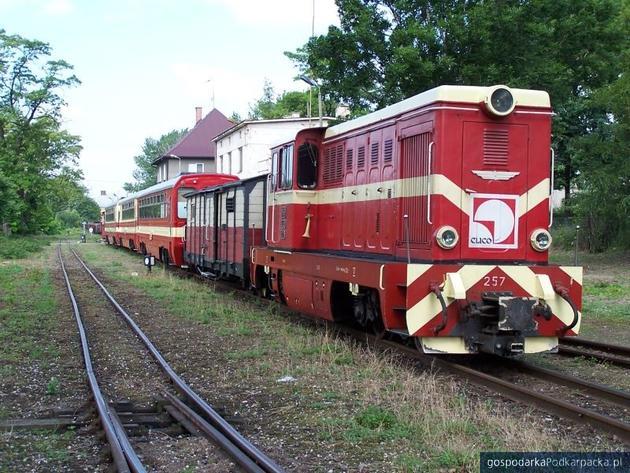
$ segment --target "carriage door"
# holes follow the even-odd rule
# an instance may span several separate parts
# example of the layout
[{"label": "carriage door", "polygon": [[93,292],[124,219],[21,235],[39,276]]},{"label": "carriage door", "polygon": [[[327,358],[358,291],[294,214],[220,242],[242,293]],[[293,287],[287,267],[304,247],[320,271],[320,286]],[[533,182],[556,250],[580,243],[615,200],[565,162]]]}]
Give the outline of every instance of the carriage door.
[{"label": "carriage door", "polygon": [[205,247],[203,253],[205,258],[210,261],[215,260],[216,252],[215,241],[216,243],[215,232],[216,227],[215,222],[214,201],[215,197],[215,193],[204,193],[205,209],[205,224],[203,229],[204,235],[203,241]]},{"label": "carriage door", "polygon": [[429,179],[432,173],[430,156],[433,131],[433,122],[426,122],[421,124],[402,129],[400,134],[401,166],[401,179],[403,184],[400,197],[402,201],[399,232],[398,245],[403,255],[408,241],[410,249],[418,248],[425,249],[430,247],[430,216],[428,208]]},{"label": "carriage door", "polygon": [[220,261],[225,262],[222,266],[222,272],[226,273],[228,271],[229,263],[232,259],[230,250],[233,243],[231,240],[233,236],[231,231],[234,226],[236,193],[236,189],[228,189],[220,195],[221,203],[221,219],[219,231],[219,243],[218,252]]}]

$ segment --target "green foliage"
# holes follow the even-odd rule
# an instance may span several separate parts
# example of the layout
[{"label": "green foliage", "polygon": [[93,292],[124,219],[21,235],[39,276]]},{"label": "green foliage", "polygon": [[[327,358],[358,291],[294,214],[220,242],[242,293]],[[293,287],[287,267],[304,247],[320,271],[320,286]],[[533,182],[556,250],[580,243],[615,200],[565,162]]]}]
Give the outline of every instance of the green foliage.
[{"label": "green foliage", "polygon": [[58,379],[55,377],[51,377],[46,387],[46,394],[49,395],[57,395],[59,392],[60,387],[60,383]]},{"label": "green foliage", "polygon": [[[250,106],[249,119],[272,119],[287,118],[296,115],[303,118],[308,117],[308,112],[309,104],[312,103],[312,109],[311,116],[314,117],[318,116],[318,102],[317,89],[313,88],[311,97],[308,91],[286,91],[279,95],[275,94],[271,81],[265,80],[262,97],[252,106]],[[335,111],[335,102],[330,100],[323,99],[322,108],[322,114],[325,116],[332,116]]]},{"label": "green foliage", "polygon": [[157,174],[157,168],[152,163],[157,159],[162,156],[189,132],[186,128],[179,130],[173,130],[163,135],[156,139],[150,137],[145,139],[141,154],[134,157],[136,168],[133,172],[134,182],[125,183],[123,187],[127,192],[136,192],[156,184]]},{"label": "green foliage", "polygon": [[48,236],[13,236],[7,237],[0,235],[0,259],[19,259],[27,257],[29,254],[38,252],[49,245],[55,238]]},{"label": "green foliage", "polygon": [[[341,26],[330,26],[326,35],[312,38],[301,48],[286,55],[297,64],[300,71],[318,79],[334,100],[347,102],[356,114],[390,104],[441,84],[506,85],[513,87],[540,89],[550,92],[555,112],[553,137],[556,154],[556,182],[568,192],[577,184],[580,190],[576,211],[588,228],[590,249],[600,250],[616,242],[630,242],[627,218],[613,218],[627,214],[630,203],[628,188],[628,96],[628,39],[630,2],[626,0],[528,0],[520,2],[455,0],[447,2],[431,0],[337,0]],[[602,195],[611,196],[606,205],[597,205]]]},{"label": "green foliage", "polygon": [[[76,184],[81,178],[81,172],[75,168],[81,148],[79,137],[70,134],[61,128],[61,109],[65,104],[60,94],[62,89],[80,84],[78,80],[72,73],[72,66],[64,61],[48,59],[51,53],[50,45],[39,41],[26,39],[16,35],[7,35],[5,31],[0,29],[0,200],[3,204],[0,208],[0,223],[8,225],[13,232],[23,233],[54,232],[60,228],[55,219],[56,212],[69,208],[65,194],[77,190],[85,201],[85,189]],[[87,213],[85,209],[75,209],[82,215]]]}]

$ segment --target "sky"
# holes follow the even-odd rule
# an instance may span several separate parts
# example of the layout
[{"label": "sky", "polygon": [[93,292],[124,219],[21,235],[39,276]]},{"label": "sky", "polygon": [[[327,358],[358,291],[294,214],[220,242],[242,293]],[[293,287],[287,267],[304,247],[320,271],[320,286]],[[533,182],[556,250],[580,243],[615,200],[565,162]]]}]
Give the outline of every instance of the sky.
[{"label": "sky", "polygon": [[79,163],[91,196],[98,197],[102,189],[110,196],[123,196],[122,184],[133,180],[134,156],[140,153],[145,137],[157,138],[174,129],[193,128],[195,120],[195,106],[202,106],[204,116],[213,105],[228,117],[234,112],[245,118],[251,104],[261,97],[265,79],[270,80],[277,94],[287,90],[305,90],[306,84],[294,80],[298,69],[282,54],[302,46],[311,35],[313,10],[315,4],[315,34],[324,34],[329,25],[339,23],[334,0],[0,0],[0,25],[7,33],[48,42],[52,48],[52,58],[65,60],[74,66],[74,72],[82,84],[62,94],[67,103],[62,127],[81,137],[83,149]]}]

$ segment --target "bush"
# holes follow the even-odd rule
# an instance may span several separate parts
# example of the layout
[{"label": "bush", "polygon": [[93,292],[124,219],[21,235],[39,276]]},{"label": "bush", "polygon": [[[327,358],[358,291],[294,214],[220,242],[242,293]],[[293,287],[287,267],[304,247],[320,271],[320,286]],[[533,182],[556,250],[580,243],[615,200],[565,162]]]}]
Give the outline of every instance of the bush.
[{"label": "bush", "polygon": [[0,235],[0,259],[18,259],[27,257],[29,254],[40,251],[44,247],[49,246],[51,242],[55,240],[55,238],[50,236],[32,236],[28,237],[16,236],[6,237]]}]

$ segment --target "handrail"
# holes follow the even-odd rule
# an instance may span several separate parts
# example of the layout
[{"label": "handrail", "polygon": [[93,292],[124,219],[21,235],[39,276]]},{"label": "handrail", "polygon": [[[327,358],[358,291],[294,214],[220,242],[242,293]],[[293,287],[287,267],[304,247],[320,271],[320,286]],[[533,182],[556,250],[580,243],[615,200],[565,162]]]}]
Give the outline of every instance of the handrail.
[{"label": "handrail", "polygon": [[427,223],[432,224],[430,213],[431,213],[431,196],[432,188],[431,184],[432,180],[431,174],[432,162],[432,152],[434,144],[433,141],[429,143],[428,157],[427,176]]},{"label": "handrail", "polygon": [[555,150],[551,147],[550,149],[551,153],[551,168],[550,185],[549,208],[549,223],[548,228],[551,228],[553,221],[553,202],[554,180],[555,154]]}]

